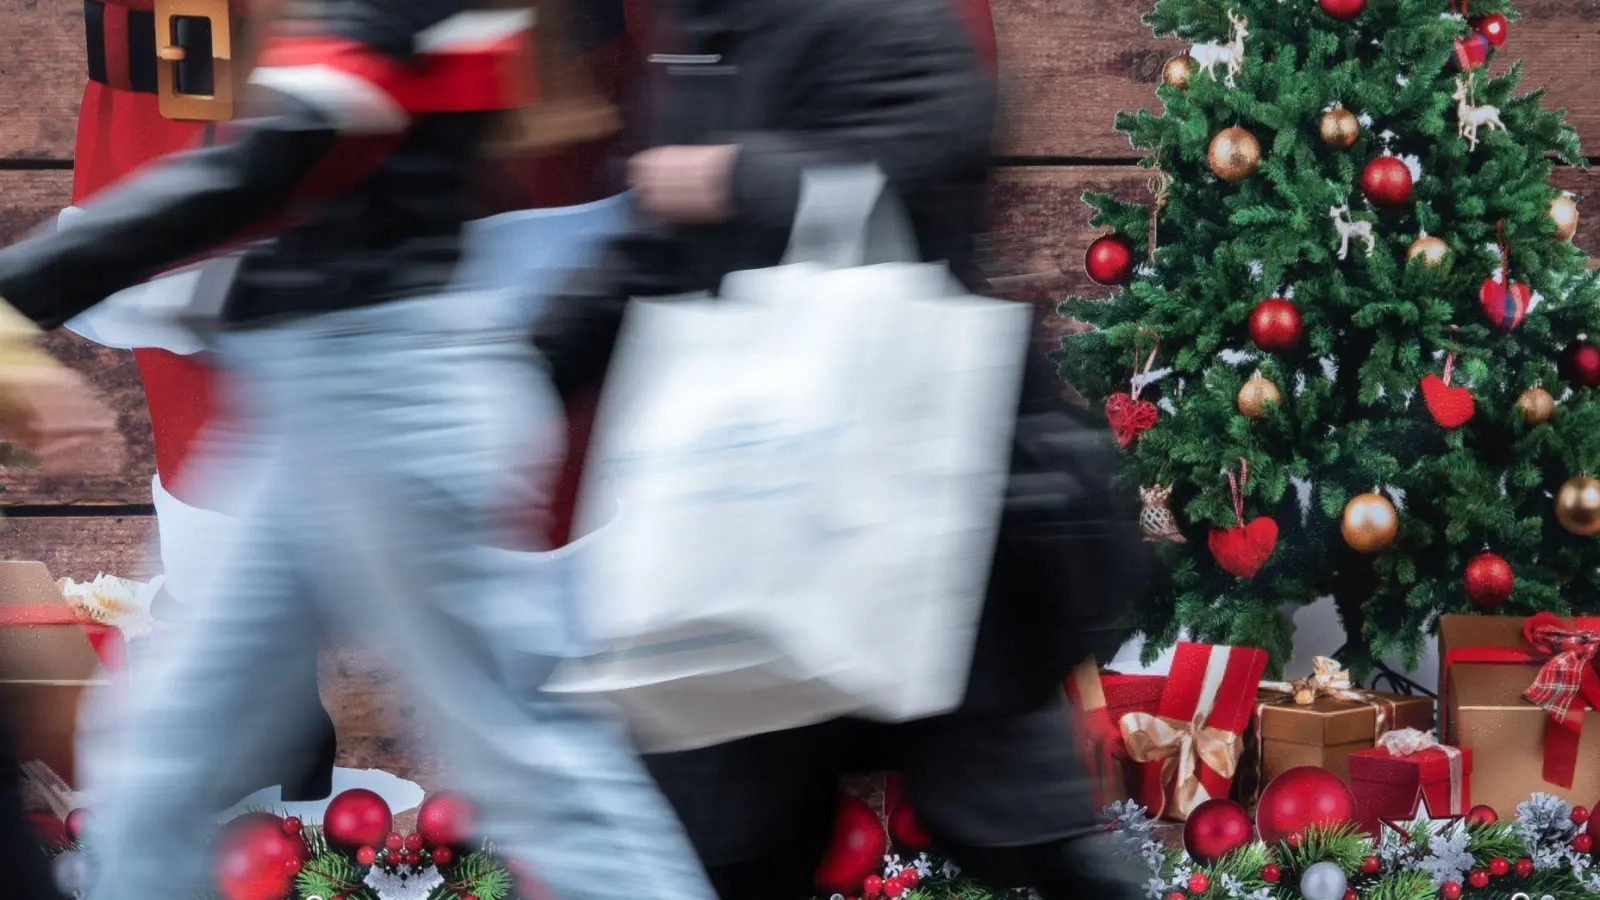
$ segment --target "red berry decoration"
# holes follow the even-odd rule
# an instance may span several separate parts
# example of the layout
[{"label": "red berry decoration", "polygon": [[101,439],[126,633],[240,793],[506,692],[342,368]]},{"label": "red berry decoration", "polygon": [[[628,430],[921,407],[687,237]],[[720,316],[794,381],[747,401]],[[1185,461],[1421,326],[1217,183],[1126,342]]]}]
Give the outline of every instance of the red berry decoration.
[{"label": "red berry decoration", "polygon": [[373,791],[358,788],[342,792],[329,803],[324,815],[323,832],[331,845],[349,850],[365,847],[379,847],[391,832],[393,823],[392,813],[386,801]]},{"label": "red berry decoration", "polygon": [[1262,793],[1256,809],[1256,825],[1261,840],[1270,846],[1315,826],[1338,826],[1352,822],[1355,810],[1355,801],[1350,789],[1337,775],[1316,766],[1300,766],[1288,770],[1273,778]]},{"label": "red berry decoration", "polygon": [[1498,878],[1507,875],[1511,869],[1511,865],[1509,861],[1503,857],[1497,857],[1491,860],[1489,868],[1491,873]]},{"label": "red berry decoration", "polygon": [[905,886],[900,882],[896,880],[889,880],[884,885],[884,895],[892,899],[902,896],[905,890]]},{"label": "red berry decoration", "polygon": [[458,850],[466,848],[472,841],[476,832],[476,818],[472,805],[461,795],[447,790],[429,795],[419,808],[415,833],[420,836],[423,845],[432,848],[447,846]]},{"label": "red berry decoration", "polygon": [[1183,893],[1178,891],[1173,891],[1167,895],[1167,900],[1188,900],[1187,896]]},{"label": "red berry decoration", "polygon": [[1377,856],[1368,856],[1363,859],[1360,870],[1363,874],[1370,875],[1378,874],[1381,868],[1381,862]]},{"label": "red berry decoration", "polygon": [[1492,807],[1480,804],[1471,808],[1464,818],[1469,824],[1488,825],[1498,822],[1498,815]]},{"label": "red berry decoration", "polygon": [[399,833],[391,833],[386,838],[384,842],[385,849],[393,852],[402,850],[404,847],[404,839]]},{"label": "red berry decoration", "polygon": [[887,819],[888,834],[894,846],[915,851],[925,850],[932,845],[933,839],[917,818],[909,802],[902,800],[894,806]]},{"label": "red berry decoration", "polygon": [[1563,377],[1576,385],[1591,388],[1600,387],[1600,350],[1584,336],[1580,336],[1563,354],[1560,366]]},{"label": "red berry decoration", "polygon": [[1133,248],[1127,240],[1119,235],[1111,234],[1096,239],[1089,247],[1085,259],[1085,271],[1095,283],[1107,286],[1123,285],[1132,275],[1135,267],[1135,258]]},{"label": "red berry decoration", "polygon": [[1261,868],[1260,875],[1261,880],[1269,884],[1274,884],[1278,883],[1281,877],[1281,870],[1279,866],[1272,863],[1268,863]]},{"label": "red berry decoration", "polygon": [[1280,352],[1289,350],[1298,344],[1302,335],[1302,321],[1300,313],[1292,302],[1278,297],[1273,297],[1258,304],[1251,312],[1249,320],[1249,331],[1252,341],[1264,352]]},{"label": "red berry decoration", "polygon": [[1242,805],[1224,798],[1215,798],[1202,803],[1191,812],[1184,826],[1183,845],[1188,854],[1203,865],[1208,865],[1250,842],[1253,836],[1253,826],[1248,812]]},{"label": "red berry decoration", "polygon": [[1574,850],[1581,853],[1587,853],[1592,850],[1594,843],[1592,837],[1587,833],[1583,833],[1577,835],[1573,840],[1572,845]]},{"label": "red berry decoration", "polygon": [[1575,806],[1571,813],[1571,821],[1575,824],[1581,826],[1585,825],[1590,819],[1590,812],[1588,808],[1581,806]]},{"label": "red berry decoration", "polygon": [[[848,894],[865,881],[866,877],[879,870],[888,849],[888,838],[882,823],[871,807],[859,797],[843,797],[840,802],[836,816],[831,843],[821,865],[814,876],[815,884],[825,894]],[[900,896],[893,891],[902,890],[894,880],[883,884],[883,892],[890,897]]]},{"label": "red berry decoration", "polygon": [[908,889],[915,888],[920,882],[920,873],[915,867],[907,867],[901,871],[898,880]]},{"label": "red berry decoration", "polygon": [[74,841],[82,840],[85,833],[90,824],[90,814],[87,809],[79,808],[70,811],[66,817],[64,825],[66,836]]},{"label": "red berry decoration", "polygon": [[1396,206],[1410,199],[1413,187],[1413,178],[1409,168],[1402,160],[1392,156],[1381,156],[1369,161],[1361,176],[1362,190],[1369,200],[1380,206]]},{"label": "red berry decoration", "polygon": [[446,866],[450,864],[453,859],[453,852],[447,845],[432,849],[431,854],[432,860],[435,866]]},{"label": "red berry decoration", "polygon": [[290,894],[300,864],[309,857],[309,850],[302,839],[284,833],[282,819],[268,813],[248,813],[232,820],[222,827],[218,840],[218,851],[213,868],[214,881],[222,896],[228,900],[282,900]]},{"label": "red berry decoration", "polygon": [[469,894],[463,896],[461,900],[480,900],[474,895]]},{"label": "red berry decoration", "polygon": [[1353,888],[1347,888],[1343,895],[1343,900],[1359,900],[1359,896]]},{"label": "red berry decoration", "polygon": [[1208,877],[1203,872],[1196,872],[1191,875],[1188,881],[1188,890],[1194,894],[1202,894],[1206,892],[1210,886]]},{"label": "red berry decoration", "polygon": [[406,836],[405,841],[405,848],[409,851],[419,851],[423,849],[424,843],[422,836],[418,833],[413,833]]},{"label": "red berry decoration", "polygon": [[1508,36],[1509,23],[1504,15],[1497,13],[1493,13],[1473,18],[1469,23],[1476,33],[1483,36],[1492,48],[1499,49],[1503,46]]},{"label": "red berry decoration", "polygon": [[1289,847],[1297,849],[1303,844],[1303,838],[1301,833],[1296,832],[1288,835],[1283,840]]},{"label": "red berry decoration", "polygon": [[878,875],[869,875],[863,880],[862,884],[863,896],[871,900],[881,895],[884,884],[883,879]]},{"label": "red berry decoration", "polygon": [[1440,894],[1447,900],[1459,900],[1462,894],[1462,885],[1457,882],[1451,881],[1443,884],[1440,888]]},{"label": "red berry decoration", "polygon": [[1486,552],[1475,557],[1467,564],[1464,581],[1466,592],[1476,607],[1486,612],[1499,608],[1513,593],[1515,581],[1513,572],[1508,562],[1498,555]]},{"label": "red berry decoration", "polygon": [[1534,871],[1534,865],[1530,859],[1518,859],[1514,865],[1514,870],[1519,877],[1526,878],[1532,875]]},{"label": "red berry decoration", "polygon": [[356,851],[355,857],[358,864],[369,867],[375,864],[377,857],[377,852],[372,846],[363,846]]},{"label": "red berry decoration", "polygon": [[1330,17],[1340,21],[1350,21],[1359,16],[1365,9],[1367,5],[1366,0],[1319,0],[1320,7]]},{"label": "red berry decoration", "polygon": [[1468,881],[1471,886],[1476,889],[1482,889],[1488,885],[1490,878],[1489,871],[1479,868],[1474,870],[1469,874]]},{"label": "red berry decoration", "polygon": [[303,827],[302,821],[297,817],[288,817],[283,820],[282,825],[285,834],[293,836],[301,834]]}]

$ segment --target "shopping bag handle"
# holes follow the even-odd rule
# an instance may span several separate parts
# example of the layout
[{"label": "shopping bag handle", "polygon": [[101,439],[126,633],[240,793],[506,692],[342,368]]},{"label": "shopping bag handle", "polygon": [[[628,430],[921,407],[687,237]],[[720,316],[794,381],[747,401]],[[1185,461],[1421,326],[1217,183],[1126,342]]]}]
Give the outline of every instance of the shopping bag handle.
[{"label": "shopping bag handle", "polygon": [[784,264],[807,263],[835,269],[882,263],[921,261],[921,257],[901,205],[888,189],[887,177],[876,164],[808,169],[802,173],[799,201]]}]

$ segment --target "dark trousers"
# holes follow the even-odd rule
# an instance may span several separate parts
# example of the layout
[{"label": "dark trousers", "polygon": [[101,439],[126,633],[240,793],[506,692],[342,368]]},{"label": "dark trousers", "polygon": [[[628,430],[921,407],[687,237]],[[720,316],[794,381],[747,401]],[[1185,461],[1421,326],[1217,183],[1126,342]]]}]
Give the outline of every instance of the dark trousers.
[{"label": "dark trousers", "polygon": [[25,813],[21,787],[21,771],[10,723],[4,712],[0,710],[0,869],[8,883],[0,895],[17,900],[64,900],[63,895],[57,891],[48,862],[39,839]]}]

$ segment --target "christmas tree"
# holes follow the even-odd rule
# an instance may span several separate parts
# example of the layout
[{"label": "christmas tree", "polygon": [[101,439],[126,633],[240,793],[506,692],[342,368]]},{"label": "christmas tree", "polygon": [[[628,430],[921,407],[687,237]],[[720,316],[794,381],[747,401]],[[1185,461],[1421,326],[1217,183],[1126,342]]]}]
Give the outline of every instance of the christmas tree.
[{"label": "christmas tree", "polygon": [[1126,285],[1112,300],[1071,298],[1061,312],[1093,327],[1064,339],[1058,356],[1065,381],[1105,413],[1126,454],[1125,484],[1141,489],[1146,536],[1161,543],[1165,575],[1130,620],[1152,655],[1187,630],[1195,639],[1266,648],[1279,667],[1290,651],[1289,609],[1332,595],[1350,639],[1344,661],[1356,669],[1397,650],[1414,661],[1436,616],[1448,612],[1600,612],[1600,454],[1600,349],[1600,278],[1570,241],[1577,227],[1576,199],[1548,185],[1556,162],[1585,166],[1576,133],[1533,92],[1519,94],[1519,65],[1494,78],[1486,62],[1518,20],[1507,3],[1489,0],[1468,14],[1445,0],[1159,0],[1144,21],[1158,34],[1197,42],[1192,52],[1169,61],[1157,93],[1166,111],[1121,113],[1116,122],[1154,172],[1148,204],[1089,193],[1095,224],[1111,230],[1091,248],[1086,266],[1097,282]]}]

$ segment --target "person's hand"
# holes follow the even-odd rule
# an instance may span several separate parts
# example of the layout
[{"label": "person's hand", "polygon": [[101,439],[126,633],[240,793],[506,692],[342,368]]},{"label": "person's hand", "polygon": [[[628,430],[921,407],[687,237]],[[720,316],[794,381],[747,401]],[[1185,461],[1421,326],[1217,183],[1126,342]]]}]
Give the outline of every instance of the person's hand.
[{"label": "person's hand", "polygon": [[96,397],[88,383],[77,373],[59,364],[28,361],[0,363],[0,440],[18,445],[40,458],[40,468],[54,474],[79,473],[88,468],[91,455],[87,451],[108,439],[116,440],[114,412]]},{"label": "person's hand", "polygon": [[739,148],[735,145],[714,146],[668,146],[650,149],[631,157],[628,167],[628,179],[642,210],[655,217],[675,224],[713,224],[726,221],[730,215],[730,189],[733,170]]}]

